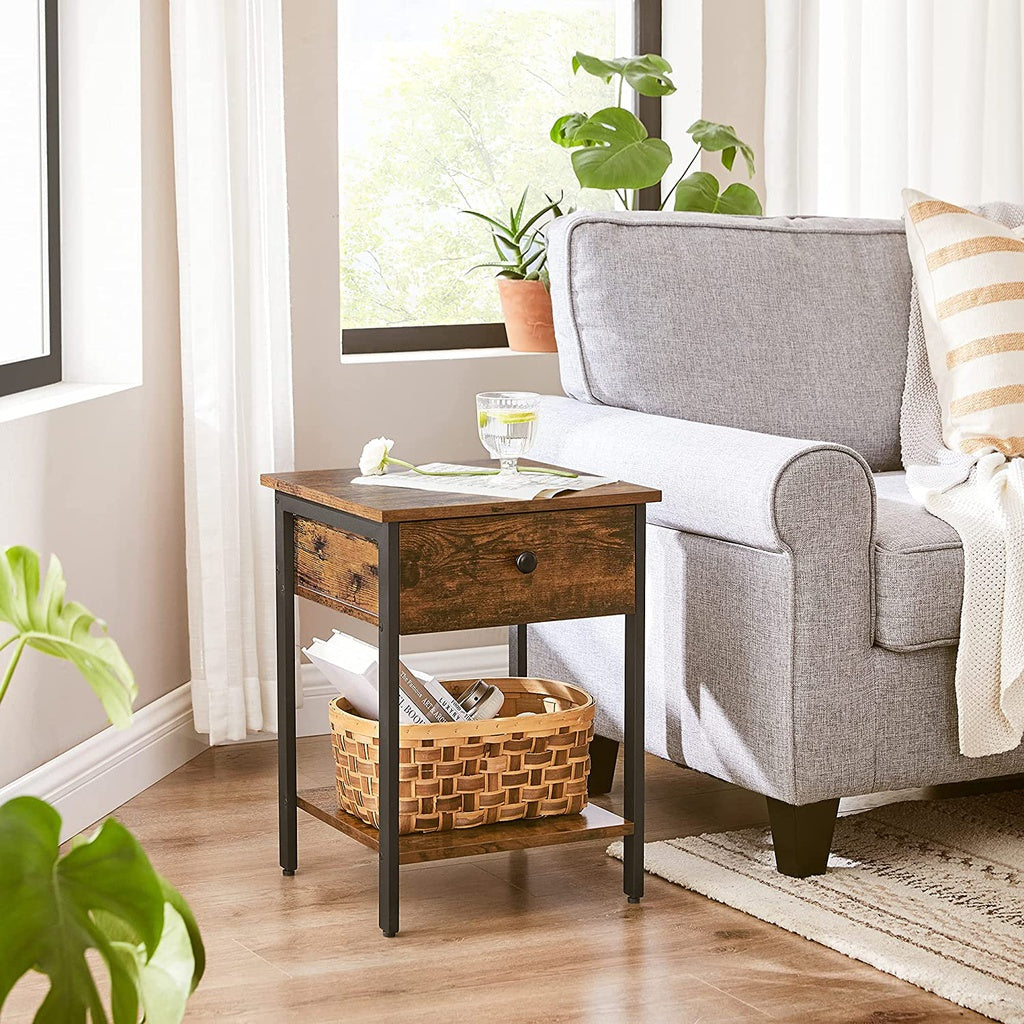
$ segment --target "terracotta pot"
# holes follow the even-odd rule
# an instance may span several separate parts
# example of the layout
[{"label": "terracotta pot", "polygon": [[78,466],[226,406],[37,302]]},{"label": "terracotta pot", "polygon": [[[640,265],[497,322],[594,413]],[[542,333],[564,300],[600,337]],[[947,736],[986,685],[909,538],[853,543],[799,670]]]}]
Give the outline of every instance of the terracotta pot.
[{"label": "terracotta pot", "polygon": [[510,350],[530,352],[555,352],[556,348],[550,295],[541,281],[529,281],[498,278],[498,286]]}]

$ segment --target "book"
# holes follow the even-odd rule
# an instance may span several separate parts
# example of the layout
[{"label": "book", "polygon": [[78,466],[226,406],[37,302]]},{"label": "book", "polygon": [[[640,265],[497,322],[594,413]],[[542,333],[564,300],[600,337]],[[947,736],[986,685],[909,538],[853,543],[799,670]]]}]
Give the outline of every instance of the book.
[{"label": "book", "polygon": [[[314,638],[309,648],[304,648],[303,653],[342,694],[362,717],[378,720],[378,653],[376,648],[344,633],[336,630],[329,640]],[[425,724],[469,720],[470,716],[437,680],[426,674],[413,671],[399,661],[399,719],[402,724]]]},{"label": "book", "polygon": [[421,678],[411,671],[403,662],[399,661],[399,687],[401,692],[425,715],[433,722],[449,722],[467,720],[469,716],[436,679],[428,676]]}]

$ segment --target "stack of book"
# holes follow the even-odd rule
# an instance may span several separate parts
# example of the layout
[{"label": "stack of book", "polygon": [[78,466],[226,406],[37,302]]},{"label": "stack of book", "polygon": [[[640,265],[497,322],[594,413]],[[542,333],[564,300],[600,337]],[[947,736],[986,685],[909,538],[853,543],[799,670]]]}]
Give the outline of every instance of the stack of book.
[{"label": "stack of book", "polygon": [[[497,717],[503,701],[502,691],[480,680],[457,700],[437,679],[426,674],[412,671],[399,660],[399,716],[401,724],[426,724],[463,721]],[[340,631],[336,631],[328,641],[316,638],[302,651],[319,670],[341,693],[360,716],[373,720],[378,719],[378,653],[376,648]]]}]

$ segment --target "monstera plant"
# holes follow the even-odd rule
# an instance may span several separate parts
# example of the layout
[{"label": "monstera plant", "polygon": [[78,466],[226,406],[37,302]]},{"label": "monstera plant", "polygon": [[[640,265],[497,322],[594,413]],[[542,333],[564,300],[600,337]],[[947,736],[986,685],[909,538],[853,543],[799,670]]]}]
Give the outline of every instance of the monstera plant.
[{"label": "monstera plant", "polygon": [[[577,111],[560,116],[550,128],[550,140],[571,151],[572,167],[581,187],[615,192],[625,209],[637,209],[640,191],[660,183],[673,162],[672,150],[664,140],[650,137],[641,120],[622,104],[626,84],[641,96],[664,97],[677,91],[670,78],[671,64],[657,53],[619,58],[598,58],[578,51],[572,59],[573,74],[582,71],[610,83],[617,79],[617,105],[604,108],[591,115]],[[525,213],[525,190],[517,208],[511,208],[506,223],[476,211],[467,211],[487,222],[501,263],[482,264],[499,267],[499,289],[510,347],[525,351],[555,351],[556,346],[546,267],[546,229],[548,221],[565,213],[553,200],[535,212]],[[730,172],[740,154],[751,178],[755,172],[754,153],[730,125],[697,119],[687,130],[697,148],[688,164],[662,198],[661,210],[671,202],[677,211],[746,215],[761,215],[759,196],[748,185],[736,182],[722,190],[718,179],[707,171],[691,171],[701,152],[719,152],[723,166]]]},{"label": "monstera plant", "polygon": [[[615,191],[625,208],[636,208],[640,190],[660,183],[674,159],[670,147],[663,140],[651,137],[638,117],[622,105],[623,87],[628,85],[641,96],[664,97],[677,91],[669,76],[672,66],[661,55],[649,54],[623,58],[601,58],[579,52],[571,59],[574,73],[583,71],[608,83],[618,79],[617,105],[600,110],[592,115],[576,111],[557,118],[550,131],[551,140],[573,151],[570,160],[581,187]],[[762,209],[756,193],[747,185],[735,182],[722,191],[715,175],[702,171],[689,173],[701,152],[720,152],[722,165],[731,172],[737,155],[741,153],[751,178],[756,170],[752,148],[739,139],[733,126],[697,119],[688,130],[697,150],[675,183],[663,195],[661,208],[673,201],[675,210],[729,214],[761,215]]]},{"label": "monstera plant", "polygon": [[[184,898],[154,870],[142,848],[126,828],[110,818],[89,838],[74,842],[69,852],[60,855],[60,815],[45,801],[25,796],[0,805],[0,1012],[15,983],[31,970],[49,976],[49,989],[33,1019],[35,1024],[101,1024],[175,1024],[183,1019],[186,1002],[204,972],[204,949],[195,920]],[[11,653],[0,683],[1,704],[26,649],[71,662],[93,690],[114,726],[129,726],[137,690],[132,673],[117,643],[106,634],[105,627],[81,604],[65,601],[66,585],[60,563],[54,556],[43,579],[37,553],[25,547],[10,547],[0,555],[0,621],[14,630],[0,645]],[[94,971],[99,962],[106,968],[109,1012]],[[86,954],[92,949],[99,956],[91,963]]]}]

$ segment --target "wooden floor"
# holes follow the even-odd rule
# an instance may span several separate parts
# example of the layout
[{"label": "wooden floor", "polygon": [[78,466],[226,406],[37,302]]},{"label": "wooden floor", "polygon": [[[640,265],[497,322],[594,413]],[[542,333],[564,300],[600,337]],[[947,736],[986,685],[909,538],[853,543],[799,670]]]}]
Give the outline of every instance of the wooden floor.
[{"label": "wooden floor", "polygon": [[[386,941],[376,927],[376,855],[305,814],[299,816],[299,873],[285,879],[277,868],[275,743],[258,743],[209,750],[123,807],[117,815],[141,840],[158,869],[182,890],[200,921],[208,951],[208,972],[190,1005],[187,1021],[259,1024],[356,1024],[362,1022],[509,1024],[523,1022],[650,1022],[734,1024],[772,1020],[837,1024],[980,1021],[985,1019],[844,956],[648,875],[646,899],[630,907],[621,892],[621,865],[606,856],[601,842],[403,867],[401,935]],[[650,839],[755,825],[765,821],[764,799],[649,757],[647,801]],[[299,740],[299,787],[328,784],[332,770],[328,738]],[[41,990],[38,977],[16,987],[3,1023],[30,1021]]]}]

